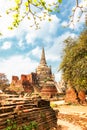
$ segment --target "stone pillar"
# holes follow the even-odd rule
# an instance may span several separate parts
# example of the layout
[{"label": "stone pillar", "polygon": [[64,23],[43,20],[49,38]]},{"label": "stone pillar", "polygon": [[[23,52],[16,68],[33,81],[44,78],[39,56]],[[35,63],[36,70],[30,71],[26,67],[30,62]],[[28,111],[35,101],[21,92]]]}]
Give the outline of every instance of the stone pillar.
[{"label": "stone pillar", "polygon": [[84,91],[79,91],[78,94],[78,98],[79,98],[81,103],[85,103],[86,99],[86,96]]},{"label": "stone pillar", "polygon": [[70,87],[70,89],[69,87],[66,91],[65,102],[70,103],[78,103],[78,101],[77,98],[78,100],[77,94],[75,90],[76,89],[74,89]]}]

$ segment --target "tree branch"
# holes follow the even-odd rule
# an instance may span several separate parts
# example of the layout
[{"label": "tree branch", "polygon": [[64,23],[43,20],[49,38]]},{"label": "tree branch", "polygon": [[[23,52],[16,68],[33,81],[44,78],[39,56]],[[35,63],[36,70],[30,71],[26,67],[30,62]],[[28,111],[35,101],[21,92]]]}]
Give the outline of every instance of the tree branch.
[{"label": "tree branch", "polygon": [[76,0],[76,7],[78,7],[78,0]]}]

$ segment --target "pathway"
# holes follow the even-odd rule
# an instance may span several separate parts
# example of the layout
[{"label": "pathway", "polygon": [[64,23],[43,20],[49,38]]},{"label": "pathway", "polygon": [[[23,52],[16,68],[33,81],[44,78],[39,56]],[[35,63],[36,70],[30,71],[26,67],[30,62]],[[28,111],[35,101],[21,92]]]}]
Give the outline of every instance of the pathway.
[{"label": "pathway", "polygon": [[64,101],[57,101],[56,103],[55,101],[56,107],[57,108],[54,108],[59,110],[58,117],[58,126],[59,126],[58,130],[87,130],[87,106],[85,106],[77,105],[79,106],[75,105],[77,106],[72,105],[68,105],[64,104]]}]

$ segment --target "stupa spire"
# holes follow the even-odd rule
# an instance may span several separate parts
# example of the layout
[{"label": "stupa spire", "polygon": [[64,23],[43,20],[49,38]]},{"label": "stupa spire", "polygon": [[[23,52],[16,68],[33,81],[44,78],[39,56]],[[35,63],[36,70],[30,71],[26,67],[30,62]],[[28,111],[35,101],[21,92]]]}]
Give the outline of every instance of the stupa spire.
[{"label": "stupa spire", "polygon": [[42,65],[46,65],[47,64],[46,61],[44,48],[42,48],[42,51],[40,63]]}]

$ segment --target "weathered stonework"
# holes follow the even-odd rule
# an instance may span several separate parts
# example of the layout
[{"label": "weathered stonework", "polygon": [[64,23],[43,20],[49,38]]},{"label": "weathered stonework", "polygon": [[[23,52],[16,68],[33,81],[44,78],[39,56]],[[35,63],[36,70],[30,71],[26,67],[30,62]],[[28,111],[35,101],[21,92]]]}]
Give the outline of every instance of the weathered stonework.
[{"label": "weathered stonework", "polygon": [[[20,87],[21,87],[22,84],[22,88],[24,89],[24,92],[31,93],[37,90],[38,90],[39,93],[41,93],[41,95],[52,97],[57,94],[57,90],[55,86],[54,76],[52,74],[51,67],[48,67],[46,61],[44,49],[43,47],[42,52],[40,63],[36,69],[36,71],[34,74],[33,72],[30,74],[24,75],[26,74],[21,74],[21,77],[19,81],[19,78],[16,76],[12,76],[12,82],[10,86],[12,90],[12,88],[11,85],[14,84],[14,87],[18,87],[16,86]],[[19,82],[21,85],[19,86]]]},{"label": "weathered stonework", "polygon": [[12,82],[16,82],[20,79],[19,78],[18,76],[12,76]]},{"label": "weathered stonework", "polygon": [[44,49],[43,47],[42,52],[40,63],[36,70],[37,75],[38,83],[41,88],[41,95],[44,96],[48,97],[52,97],[57,94],[57,90],[55,86],[54,77],[52,74],[51,67],[48,67],[46,61]]},{"label": "weathered stonework", "polygon": [[12,76],[12,81],[9,88],[10,91],[15,91],[15,92],[20,94],[22,92],[30,93],[34,92],[34,88],[33,87],[36,83],[36,73],[30,73],[32,74],[24,75],[26,74],[21,74],[21,78],[20,79],[16,76]]},{"label": "weathered stonework", "polygon": [[74,89],[70,87],[70,89],[69,87],[66,91],[65,102],[72,103],[78,103],[77,97],[78,99],[77,94]]},{"label": "weathered stonework", "polygon": [[78,98],[79,98],[81,103],[85,103],[86,99],[86,96],[84,91],[79,91],[78,94]]},{"label": "weathered stonework", "polygon": [[[23,129],[23,126],[30,126],[31,123],[36,122],[33,124],[38,124],[34,126],[37,126],[37,130],[46,130],[50,130],[55,127],[56,130],[57,130],[57,118],[58,112],[57,110],[55,114],[55,112],[50,106],[50,101],[48,101],[36,98],[34,99],[30,99],[28,96],[27,98],[23,97],[24,98],[20,97],[16,97],[16,95],[9,95],[5,94],[1,96],[2,98],[2,100],[0,100],[0,130],[4,130],[9,128],[9,125],[11,129],[11,127],[15,122],[15,128],[13,128],[13,126],[11,130],[17,130],[19,127],[20,129],[21,130]],[[32,128],[32,130],[36,130],[35,128]],[[4,102],[3,100],[4,97]],[[8,121],[10,122],[7,122]]]}]

